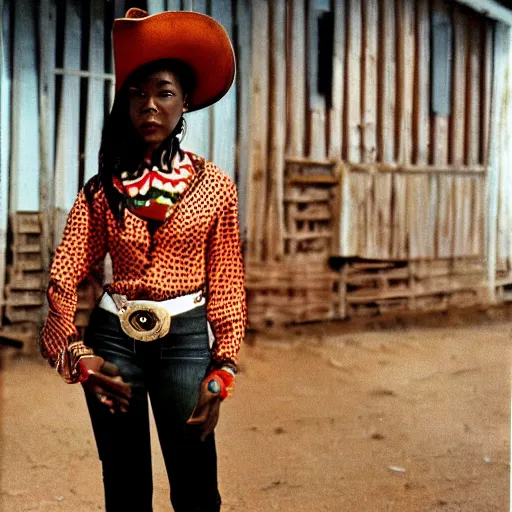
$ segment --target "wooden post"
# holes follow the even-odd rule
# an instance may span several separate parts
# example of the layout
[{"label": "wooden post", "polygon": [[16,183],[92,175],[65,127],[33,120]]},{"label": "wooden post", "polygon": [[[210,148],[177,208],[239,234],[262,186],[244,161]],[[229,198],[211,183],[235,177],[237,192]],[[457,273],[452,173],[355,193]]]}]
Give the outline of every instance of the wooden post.
[{"label": "wooden post", "polygon": [[[55,175],[55,201],[56,211],[54,227],[54,242],[56,246],[59,242],[64,228],[67,215],[73,204],[77,194],[79,186],[78,178],[79,172],[79,139],[80,107],[79,103],[80,93],[80,77],[71,75],[64,75],[62,79],[62,90],[58,121]],[[64,69],[80,70],[81,33],[80,4],[78,0],[66,2],[66,15],[64,49]]]},{"label": "wooden post", "polygon": [[505,149],[509,143],[508,136],[512,127],[509,123],[511,106],[509,97],[510,81],[507,83],[504,70],[510,70],[511,38],[510,28],[498,22],[495,29],[494,60],[494,70],[492,88],[492,101],[489,138],[490,142],[488,182],[488,200],[487,231],[488,235],[487,244],[487,274],[490,300],[494,301],[496,297],[496,266],[500,253],[498,246],[501,238],[499,216],[501,208],[500,201],[500,188],[501,176],[511,171],[510,152],[507,163],[505,156]]},{"label": "wooden post", "polygon": [[[86,125],[85,144],[85,160],[84,181],[86,182],[98,172],[98,154],[101,142],[101,135],[104,118],[104,94],[105,80],[102,78],[96,78],[90,77],[88,80]],[[93,0],[90,5],[90,27],[89,50],[89,71],[93,73],[104,73],[104,4],[103,0]]]},{"label": "wooden post", "polygon": [[248,203],[247,216],[248,214],[249,256],[260,262],[265,256],[264,238],[266,222],[273,221],[267,217],[268,202],[267,189],[268,170],[267,172],[268,120],[269,48],[268,44],[269,34],[269,6],[267,0],[259,0],[253,4],[252,17],[252,65],[253,89],[251,119],[251,135],[250,182],[249,186],[251,190]]},{"label": "wooden post", "polygon": [[270,116],[269,145],[269,199],[267,227],[268,256],[269,260],[281,259],[284,253],[284,179],[285,135],[286,125],[283,121],[286,116],[286,66],[285,45],[286,31],[285,0],[275,0],[271,5],[270,13],[271,31],[270,76],[270,92],[269,96]]},{"label": "wooden post", "polygon": [[[382,100],[377,102],[378,116],[378,161],[390,164],[395,162],[395,125],[396,103],[396,49],[395,0],[381,0],[380,4],[381,36],[379,44],[379,98]],[[392,231],[393,227],[392,222],[392,175],[385,174],[375,178],[379,226],[378,244],[381,256],[385,258],[390,257],[391,253]]]},{"label": "wooden post", "polygon": [[[183,141],[183,148],[193,152],[207,159],[211,159],[210,147],[211,131],[211,121],[212,109],[209,107],[196,112],[189,113],[185,115],[187,126],[186,135]],[[208,14],[207,9],[207,0],[190,0],[184,3],[184,10],[193,10],[204,14]]]},{"label": "wooden post", "polygon": [[[451,212],[451,202],[452,177],[438,177],[438,204],[436,230],[436,256],[442,258],[450,257],[451,253],[451,244],[453,224]],[[446,165],[448,158],[448,137],[449,133],[448,118],[447,114],[443,112],[434,114],[432,129],[432,160],[434,165]],[[434,0],[433,7],[435,13],[439,15],[439,26],[444,29],[444,33],[446,36],[446,45],[451,45],[448,20],[449,16],[446,5],[440,0]],[[451,52],[450,46],[442,48],[448,52]],[[434,33],[434,37],[439,37],[443,32]],[[436,58],[433,54],[432,58]]]},{"label": "wooden post", "polygon": [[8,225],[9,170],[10,146],[10,81],[11,71],[9,68],[11,45],[10,28],[10,3],[0,0],[0,252],[0,326],[2,326],[4,299],[4,292],[6,272],[7,233]]},{"label": "wooden post", "polygon": [[[456,166],[464,164],[465,128],[466,83],[467,49],[466,36],[467,30],[466,17],[456,8],[453,16],[454,24],[453,92],[453,107],[451,125],[451,163]],[[464,178],[454,178],[455,225],[452,250],[453,257],[460,257],[466,255],[465,224],[469,221],[464,216],[464,203],[470,199],[464,196]]]},{"label": "wooden post", "polygon": [[[54,216],[53,201],[54,166],[55,116],[54,112],[55,98],[55,74],[56,22],[56,7],[53,0],[41,0],[39,10],[39,47],[40,51],[39,82],[39,102],[40,106],[39,121],[40,163],[40,187],[41,235],[42,287],[47,287],[51,253],[53,248],[53,220]],[[47,312],[47,304],[44,300],[41,309],[41,323]]]},{"label": "wooden post", "polygon": [[166,1],[164,0],[147,0],[147,11],[150,15],[158,13],[166,10],[167,6],[166,5]]},{"label": "wooden post", "polygon": [[249,0],[237,0],[236,16],[237,22],[236,52],[238,65],[237,82],[238,115],[237,140],[236,165],[239,200],[239,210],[240,224],[242,231],[242,237],[245,243],[247,236],[248,212],[247,214],[248,195],[252,193],[248,185],[250,152],[249,154],[251,102],[252,79],[251,74],[251,5]]},{"label": "wooden post", "polygon": [[[361,122],[362,162],[375,163],[377,154],[377,84],[378,18],[378,0],[368,0],[363,4],[362,15],[362,41],[363,41],[361,82],[362,102],[361,108],[362,116]],[[370,176],[366,181],[364,198],[365,210],[365,233],[360,234],[366,238],[366,255],[371,258],[378,255],[378,248],[377,231],[374,227],[378,222],[377,196],[379,192],[376,187],[376,182],[374,176]]]},{"label": "wooden post", "polygon": [[39,200],[39,127],[38,122],[39,110],[38,101],[36,36],[35,4],[29,0],[21,0],[13,4],[14,10],[13,63],[12,85],[11,154],[10,211],[12,215],[17,211],[39,211]]},{"label": "wooden post", "polygon": [[[415,163],[420,166],[428,164],[430,132],[430,13],[428,0],[419,0],[417,4],[416,26],[417,48],[417,62],[414,85],[415,89],[413,132],[415,149],[414,154]],[[415,204],[415,215],[411,218],[410,233],[411,241],[409,258],[432,258],[434,254],[433,224],[431,219],[435,217],[435,210],[430,209],[431,203],[430,193],[432,177],[427,175],[410,180],[409,198],[410,204]]]},{"label": "wooden post", "polygon": [[[235,178],[235,156],[236,134],[236,83],[234,83],[229,92],[218,102],[212,108],[211,120],[212,126],[212,132],[210,136],[210,146],[209,153],[213,162],[223,170],[233,179]],[[221,23],[228,33],[233,41],[233,19],[232,4],[231,0],[217,0],[211,3],[211,16]]]}]

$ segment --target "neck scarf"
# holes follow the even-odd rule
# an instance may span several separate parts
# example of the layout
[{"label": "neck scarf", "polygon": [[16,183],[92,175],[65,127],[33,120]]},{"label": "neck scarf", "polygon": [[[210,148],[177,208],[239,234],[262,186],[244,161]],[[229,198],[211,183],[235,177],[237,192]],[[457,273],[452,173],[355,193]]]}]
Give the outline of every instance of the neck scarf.
[{"label": "neck scarf", "polygon": [[162,221],[171,213],[184,191],[188,186],[196,173],[189,157],[181,150],[178,139],[173,133],[171,136],[145,157],[136,170],[130,173],[126,171],[122,172],[119,178],[114,177],[114,187],[125,196],[127,208],[133,213],[146,219]]}]

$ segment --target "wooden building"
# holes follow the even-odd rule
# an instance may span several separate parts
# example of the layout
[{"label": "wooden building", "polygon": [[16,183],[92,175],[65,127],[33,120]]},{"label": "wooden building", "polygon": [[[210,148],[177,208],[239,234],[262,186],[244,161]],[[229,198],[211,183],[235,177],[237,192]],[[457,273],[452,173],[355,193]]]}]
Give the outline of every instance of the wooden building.
[{"label": "wooden building", "polygon": [[[95,173],[102,123],[114,97],[110,33],[112,21],[134,5],[153,13],[174,8],[208,13],[223,23],[233,39],[238,65],[236,85],[217,105],[190,115],[184,147],[213,160],[236,180],[239,189],[251,326],[330,319],[392,311],[436,309],[504,300],[506,288],[512,282],[511,131],[510,30],[512,12],[492,0],[208,0],[90,0],[0,0],[1,28],[0,87],[0,290],[6,290],[0,302],[0,327],[11,335],[31,337],[43,317],[45,279],[51,256],[79,187]],[[94,277],[82,287],[77,324],[83,325],[99,289]]]}]

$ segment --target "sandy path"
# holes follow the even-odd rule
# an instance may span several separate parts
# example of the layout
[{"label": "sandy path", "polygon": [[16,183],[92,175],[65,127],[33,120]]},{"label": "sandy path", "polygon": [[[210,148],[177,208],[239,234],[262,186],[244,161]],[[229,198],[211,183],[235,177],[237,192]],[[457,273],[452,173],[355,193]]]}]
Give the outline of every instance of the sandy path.
[{"label": "sandy path", "polygon": [[[286,340],[258,340],[256,345],[243,347],[243,371],[238,378],[235,395],[224,407],[218,432],[220,482],[225,511],[249,512],[384,511],[509,511],[510,435],[510,374],[512,322],[483,327],[431,329],[413,329],[395,332],[337,334],[320,326],[300,329],[302,333]],[[43,362],[20,359],[11,361],[3,375],[1,487],[1,503],[4,511],[84,512],[102,510],[102,495],[98,461],[80,388],[63,384]],[[167,482],[161,458],[154,445],[155,512],[171,510],[167,502]]]}]

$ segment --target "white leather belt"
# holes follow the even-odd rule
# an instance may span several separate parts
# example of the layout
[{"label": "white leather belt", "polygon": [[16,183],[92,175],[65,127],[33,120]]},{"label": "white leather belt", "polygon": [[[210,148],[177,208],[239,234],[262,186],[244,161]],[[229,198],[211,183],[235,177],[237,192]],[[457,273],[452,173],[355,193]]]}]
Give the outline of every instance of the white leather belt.
[{"label": "white leather belt", "polygon": [[123,331],[128,335],[140,341],[151,341],[163,337],[169,332],[171,325],[171,317],[184,313],[204,304],[205,298],[202,291],[196,293],[178,297],[164,301],[136,300],[129,300],[123,295],[104,293],[98,305],[101,308],[119,317]]}]

